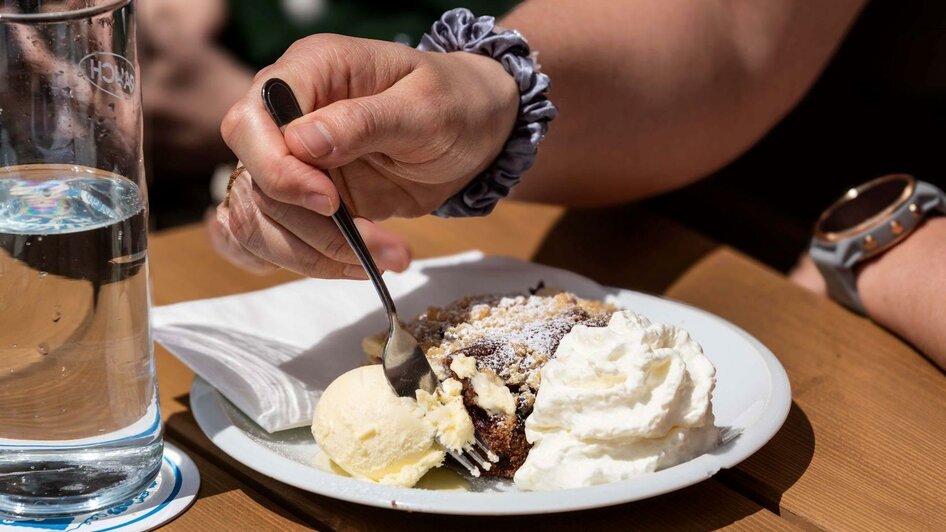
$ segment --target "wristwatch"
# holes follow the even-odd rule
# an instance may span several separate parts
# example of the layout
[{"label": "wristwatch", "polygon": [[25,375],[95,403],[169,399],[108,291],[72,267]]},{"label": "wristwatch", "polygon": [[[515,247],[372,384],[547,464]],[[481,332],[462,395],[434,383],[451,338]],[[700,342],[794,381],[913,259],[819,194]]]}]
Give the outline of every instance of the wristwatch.
[{"label": "wristwatch", "polygon": [[946,196],[942,190],[929,183],[917,180],[912,175],[895,174],[881,177],[851,189],[825,211],[817,221],[809,251],[810,255],[826,282],[829,296],[855,312],[866,314],[856,287],[856,266],[887,251],[902,241],[929,216],[946,214]]}]

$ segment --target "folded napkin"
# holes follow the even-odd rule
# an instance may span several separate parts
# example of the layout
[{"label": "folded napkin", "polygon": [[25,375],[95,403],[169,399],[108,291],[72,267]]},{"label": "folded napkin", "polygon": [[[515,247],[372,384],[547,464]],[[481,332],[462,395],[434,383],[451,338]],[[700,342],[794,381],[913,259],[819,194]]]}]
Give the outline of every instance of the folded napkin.
[{"label": "folded napkin", "polygon": [[[362,338],[387,330],[387,321],[379,299],[370,283],[362,281],[306,279],[251,293],[183,303],[155,308],[152,315],[153,337],[264,429],[272,432],[310,425],[314,408],[323,390],[339,375],[366,362],[366,356],[361,349]],[[576,274],[511,258],[487,257],[477,251],[415,262],[406,272],[384,274],[402,320],[408,321],[432,306],[443,306],[463,296],[493,293],[523,292],[543,281],[546,286],[566,289],[586,298],[603,298],[608,294],[602,286]]]}]

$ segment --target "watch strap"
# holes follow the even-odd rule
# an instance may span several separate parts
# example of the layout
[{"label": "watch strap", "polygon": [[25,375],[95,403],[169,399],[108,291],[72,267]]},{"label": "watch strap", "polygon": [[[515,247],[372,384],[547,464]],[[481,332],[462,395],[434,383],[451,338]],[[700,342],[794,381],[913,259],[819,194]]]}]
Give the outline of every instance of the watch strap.
[{"label": "watch strap", "polygon": [[[861,315],[866,315],[866,310],[857,291],[856,277],[853,267],[837,267],[830,264],[834,258],[834,254],[814,245],[810,249],[810,254],[825,282],[829,297],[838,303]],[[818,255],[827,255],[822,258]]]},{"label": "watch strap", "polygon": [[930,183],[922,181],[918,181],[916,185],[915,202],[918,206],[920,211],[928,217],[930,213],[934,213],[942,215],[946,215],[946,194],[941,189]]},{"label": "watch strap", "polygon": [[865,239],[869,237],[880,243],[889,242],[891,225],[896,221],[907,236],[931,214],[946,215],[946,194],[936,186],[922,181],[917,181],[912,197],[887,220],[865,232],[843,241],[827,245],[813,238],[809,249],[809,253],[826,283],[828,295],[837,302],[862,315],[867,313],[857,290],[857,282],[855,267],[867,257],[871,257],[864,245]]}]

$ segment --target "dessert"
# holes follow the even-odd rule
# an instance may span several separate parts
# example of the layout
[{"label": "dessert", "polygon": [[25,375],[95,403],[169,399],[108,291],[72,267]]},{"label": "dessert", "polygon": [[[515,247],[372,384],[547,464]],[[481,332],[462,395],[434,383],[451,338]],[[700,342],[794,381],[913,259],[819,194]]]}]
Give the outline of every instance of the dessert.
[{"label": "dessert", "polygon": [[[510,478],[524,461],[531,445],[526,441],[524,422],[531,412],[535,394],[539,387],[539,370],[553,356],[561,338],[576,325],[605,326],[615,308],[603,302],[580,298],[573,294],[541,287],[526,294],[470,296],[460,299],[445,307],[433,307],[406,326],[418,341],[440,379],[455,378],[463,383],[463,400],[476,430],[499,459],[483,476]],[[370,356],[380,356],[384,336],[364,344]]]},{"label": "dessert", "polygon": [[516,486],[530,490],[547,490],[573,488],[622,480],[675,465],[699,455],[715,447],[718,438],[711,407],[711,397],[715,382],[715,369],[698,344],[684,330],[668,325],[653,324],[641,315],[622,310],[612,316],[607,327],[594,328],[578,325],[562,339],[555,357],[541,370],[542,386],[537,395],[533,411],[525,423],[526,439],[533,445],[525,462],[515,475]]},{"label": "dessert", "polygon": [[313,420],[312,432],[322,449],[335,464],[353,477],[390,485],[413,486],[426,473],[443,462],[445,454],[444,446],[459,448],[469,444],[473,437],[473,429],[460,398],[461,385],[455,380],[445,380],[436,396],[418,390],[418,400],[397,396],[386,381],[381,366],[373,365],[353,369],[333,381],[320,398]]},{"label": "dessert", "polygon": [[[377,364],[353,370],[332,383],[319,400],[312,431],[324,452],[348,474],[373,481],[408,486],[445,459],[444,447],[457,451],[470,445],[475,430],[499,458],[483,476],[513,479],[520,489],[547,490],[586,486],[624,479],[679,463],[712,449],[718,440],[711,403],[716,371],[700,347],[683,329],[653,323],[630,311],[620,311],[609,304],[541,287],[526,294],[469,296],[441,308],[433,307],[405,326],[417,339],[442,383],[434,396],[419,390],[417,400],[395,397]],[[362,345],[373,362],[379,362],[385,335],[367,338]]]}]

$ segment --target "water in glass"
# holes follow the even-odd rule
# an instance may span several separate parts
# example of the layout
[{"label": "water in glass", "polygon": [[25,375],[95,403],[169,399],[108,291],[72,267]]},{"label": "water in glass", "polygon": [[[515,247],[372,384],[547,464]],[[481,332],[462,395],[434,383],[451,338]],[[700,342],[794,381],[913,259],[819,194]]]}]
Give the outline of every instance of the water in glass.
[{"label": "water in glass", "polygon": [[56,0],[8,3],[0,0],[0,243],[0,514],[28,517],[60,516],[100,510],[134,497],[153,481],[161,464],[163,448],[148,318],[147,208],[141,146],[141,114],[133,7],[129,0]]}]

